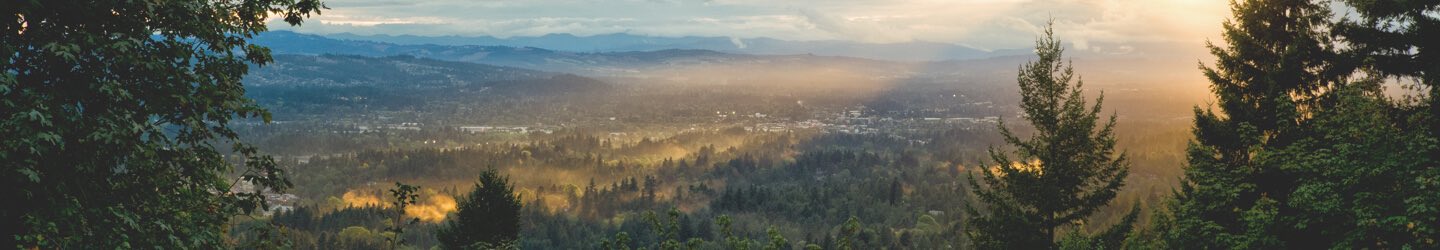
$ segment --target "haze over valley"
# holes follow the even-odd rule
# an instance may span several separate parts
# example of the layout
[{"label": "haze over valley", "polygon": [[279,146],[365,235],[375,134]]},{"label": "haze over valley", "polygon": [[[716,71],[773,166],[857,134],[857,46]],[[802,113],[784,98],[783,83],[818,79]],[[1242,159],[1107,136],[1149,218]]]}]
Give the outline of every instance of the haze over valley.
[{"label": "haze over valley", "polygon": [[[529,208],[580,221],[606,221],[632,212],[675,207],[688,214],[743,214],[742,226],[762,228],[782,221],[792,236],[845,222],[841,214],[810,218],[784,215],[812,211],[730,207],[727,196],[760,190],[821,187],[857,181],[883,190],[898,182],[910,198],[880,207],[896,211],[917,211],[944,226],[957,224],[964,207],[945,203],[968,199],[955,190],[966,173],[978,169],[987,148],[1002,142],[994,128],[1003,120],[1019,131],[1029,131],[1015,122],[1023,119],[1015,82],[1016,65],[1036,59],[1022,50],[979,53],[940,60],[898,61],[833,51],[825,47],[780,54],[706,50],[674,43],[643,46],[629,52],[622,41],[608,52],[578,52],[539,47],[550,37],[569,45],[628,36],[579,37],[562,35],[509,39],[505,45],[476,45],[496,39],[453,37],[322,36],[280,31],[263,34],[256,40],[276,52],[275,61],[246,75],[247,95],[270,109],[276,123],[244,128],[246,136],[290,166],[300,200],[285,206],[322,211],[367,204],[356,192],[383,198],[384,183],[402,181],[435,190],[430,195],[450,199],[483,169],[495,168],[509,175]],[[1088,98],[1106,94],[1106,111],[1119,117],[1121,147],[1129,151],[1136,164],[1118,207],[1165,194],[1178,178],[1191,110],[1203,100],[1203,82],[1192,65],[1146,57],[1091,54],[1074,58]],[[852,168],[793,173],[794,166],[836,158],[860,160]],[[917,224],[911,213],[886,212],[868,222],[896,226]],[[625,224],[600,223],[589,238],[624,231]],[[526,242],[533,247],[583,247],[584,243]],[[841,203],[828,209],[877,209],[860,203]],[[589,197],[603,194],[622,199],[602,202]],[[938,236],[955,229],[934,228],[925,234]],[[539,224],[524,230],[540,230],[557,225]],[[644,183],[631,194],[623,190]],[[884,46],[854,43],[859,48]]]},{"label": "haze over valley", "polygon": [[0,3],[0,133],[0,249],[602,249],[606,250],[783,249],[1440,249],[1440,48],[1440,1],[1306,0],[410,0],[197,0],[129,1],[51,0]]}]

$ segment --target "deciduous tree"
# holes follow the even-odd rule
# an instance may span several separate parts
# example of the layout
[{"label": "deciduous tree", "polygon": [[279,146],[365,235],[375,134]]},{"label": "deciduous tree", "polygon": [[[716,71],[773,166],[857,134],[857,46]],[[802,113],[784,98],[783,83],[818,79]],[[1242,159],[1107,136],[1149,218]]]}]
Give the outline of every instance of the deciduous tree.
[{"label": "deciduous tree", "polygon": [[[231,217],[265,208],[261,190],[282,190],[290,186],[270,157],[258,154],[256,148],[238,141],[230,122],[253,117],[268,122],[269,113],[245,97],[241,79],[251,65],[263,65],[271,60],[268,49],[247,42],[255,35],[267,30],[266,22],[277,15],[293,26],[323,8],[319,0],[163,1],[109,1],[49,0],[0,2],[7,19],[0,25],[0,127],[1,194],[6,205],[0,207],[0,226],[6,247],[56,249],[129,247],[206,248],[223,244],[224,227]],[[253,191],[233,190],[232,185],[241,182],[257,184]]]}]

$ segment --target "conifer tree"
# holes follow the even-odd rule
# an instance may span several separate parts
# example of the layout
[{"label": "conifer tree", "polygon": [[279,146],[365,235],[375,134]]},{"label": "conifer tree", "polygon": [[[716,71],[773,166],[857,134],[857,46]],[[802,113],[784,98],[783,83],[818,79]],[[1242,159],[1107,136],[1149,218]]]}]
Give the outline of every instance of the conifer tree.
[{"label": "conifer tree", "polygon": [[[1411,80],[1413,84],[1406,86],[1422,94],[1418,98],[1393,102],[1394,108],[1380,110],[1392,121],[1402,121],[1390,127],[1406,133],[1383,138],[1402,139],[1407,142],[1418,142],[1423,144],[1416,153],[1423,158],[1390,159],[1412,161],[1414,166],[1401,169],[1387,169],[1389,173],[1407,178],[1395,178],[1412,181],[1401,185],[1401,192],[1389,192],[1396,199],[1403,200],[1406,221],[1391,219],[1390,227],[1402,227],[1406,230],[1396,230],[1416,236],[1409,241],[1420,246],[1437,247],[1440,242],[1440,208],[1440,184],[1440,139],[1440,41],[1440,15],[1440,1],[1385,1],[1343,0],[1360,16],[1355,20],[1340,23],[1337,33],[1346,40],[1352,49],[1348,51],[1365,72],[1380,76]],[[1390,143],[1403,145],[1416,143]]]},{"label": "conifer tree", "polygon": [[1218,59],[1213,67],[1202,66],[1216,96],[1220,113],[1196,108],[1195,139],[1187,148],[1188,162],[1185,180],[1171,208],[1176,220],[1170,246],[1204,248],[1277,248],[1285,246],[1278,237],[1276,217],[1280,203],[1296,179],[1261,157],[1267,151],[1293,143],[1296,139],[1301,106],[1318,90],[1334,85],[1335,77],[1327,75],[1330,67],[1325,59],[1335,57],[1323,25],[1330,15],[1326,7],[1307,0],[1264,1],[1252,0],[1232,3],[1234,18],[1224,24],[1225,45],[1208,45]]},{"label": "conifer tree", "polygon": [[[1379,75],[1400,77],[1415,80],[1419,91],[1427,94],[1423,100],[1417,100],[1415,112],[1424,119],[1422,128],[1426,130],[1431,138],[1440,137],[1440,52],[1440,24],[1440,17],[1434,14],[1440,12],[1440,1],[1399,1],[1343,0],[1359,17],[1340,23],[1336,33],[1347,42],[1356,64]],[[1440,161],[1440,151],[1430,153],[1432,162]]]},{"label": "conifer tree", "polygon": [[1055,249],[1056,230],[1078,223],[1114,199],[1128,173],[1128,164],[1124,153],[1115,153],[1114,116],[1102,121],[1099,116],[1103,95],[1091,107],[1082,93],[1083,82],[1076,78],[1070,65],[1064,62],[1062,44],[1054,37],[1053,24],[1045,29],[1044,34],[1036,43],[1037,60],[1021,66],[1018,78],[1022,99],[1021,107],[1036,133],[1030,138],[1020,138],[1002,123],[999,127],[1007,143],[1015,147],[1014,157],[998,149],[991,148],[991,159],[996,166],[983,171],[983,179],[977,181],[972,173],[969,178],[973,190],[989,213],[982,213],[976,205],[966,207],[972,217],[967,233],[976,247],[986,249]]},{"label": "conifer tree", "polygon": [[1363,59],[1376,50],[1368,45],[1344,46],[1334,40],[1336,27],[1326,1],[1302,0],[1250,0],[1233,4],[1233,20],[1225,24],[1225,46],[1210,46],[1218,62],[1204,70],[1218,99],[1219,112],[1196,109],[1195,141],[1189,147],[1185,180],[1166,212],[1157,217],[1154,231],[1165,240],[1155,247],[1215,249],[1224,248],[1434,248],[1440,212],[1440,173],[1434,166],[1436,143],[1424,128],[1425,114],[1385,96],[1376,74],[1354,74],[1388,67],[1383,58]]},{"label": "conifer tree", "polygon": [[457,210],[452,219],[436,233],[437,238],[446,249],[498,248],[512,245],[519,236],[521,200],[515,193],[507,177],[503,176],[494,169],[490,169],[481,173],[473,189],[458,206]]}]

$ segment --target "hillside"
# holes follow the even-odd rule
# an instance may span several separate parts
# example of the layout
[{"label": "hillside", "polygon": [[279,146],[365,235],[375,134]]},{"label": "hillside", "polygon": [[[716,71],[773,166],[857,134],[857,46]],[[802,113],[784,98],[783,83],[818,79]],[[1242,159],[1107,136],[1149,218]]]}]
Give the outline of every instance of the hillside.
[{"label": "hillside", "polygon": [[244,80],[247,85],[247,95],[265,105],[282,117],[339,117],[380,112],[407,112],[437,106],[454,106],[464,102],[469,106],[485,106],[501,100],[557,97],[575,93],[586,93],[608,89],[610,84],[594,79],[573,75],[499,66],[418,58],[409,56],[371,57],[350,55],[277,55],[273,63],[252,71]]}]

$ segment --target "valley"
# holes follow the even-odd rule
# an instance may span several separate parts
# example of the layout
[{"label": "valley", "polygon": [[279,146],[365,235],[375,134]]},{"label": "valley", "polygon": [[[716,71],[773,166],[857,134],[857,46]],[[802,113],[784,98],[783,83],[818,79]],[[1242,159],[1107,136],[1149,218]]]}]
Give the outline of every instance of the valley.
[{"label": "valley", "polygon": [[[455,210],[455,199],[482,169],[496,169],[509,176],[525,206],[520,248],[590,248],[625,231],[636,242],[660,241],[644,217],[674,210],[680,238],[721,239],[715,219],[725,215],[733,234],[743,238],[763,238],[771,227],[790,240],[832,248],[843,235],[833,229],[852,216],[863,226],[861,243],[871,247],[941,248],[966,244],[951,236],[962,233],[968,197],[967,175],[983,170],[988,148],[1004,144],[996,130],[1003,120],[1013,130],[1030,131],[1014,122],[1022,119],[1008,62],[1021,63],[1025,58],[919,63],[821,56],[762,56],[693,51],[571,53],[509,47],[391,45],[382,50],[317,50],[315,53],[278,55],[275,62],[247,76],[248,95],[272,111],[277,122],[241,128],[246,136],[276,157],[292,176],[299,199],[276,206],[274,222],[296,229],[300,245],[363,247],[377,242],[349,241],[334,236],[355,225],[377,225],[385,218],[370,207],[381,205],[390,182],[422,186],[422,201],[405,213],[427,220],[404,237],[421,248],[438,244],[430,234],[446,214]],[[1122,146],[1135,158],[1132,174],[1119,200],[1095,218],[1103,225],[1117,219],[1131,204],[1152,202],[1171,190],[1182,162],[1190,102],[1165,97],[1188,88],[1149,83],[1104,83],[1108,106],[1120,114]],[[377,44],[376,42],[326,40],[311,44]],[[358,52],[358,55],[337,55],[340,51]]]}]

